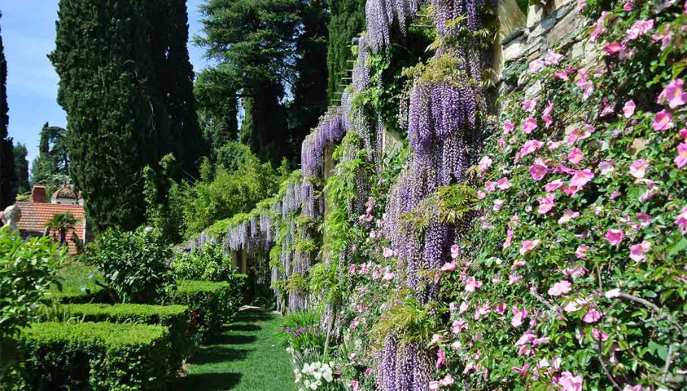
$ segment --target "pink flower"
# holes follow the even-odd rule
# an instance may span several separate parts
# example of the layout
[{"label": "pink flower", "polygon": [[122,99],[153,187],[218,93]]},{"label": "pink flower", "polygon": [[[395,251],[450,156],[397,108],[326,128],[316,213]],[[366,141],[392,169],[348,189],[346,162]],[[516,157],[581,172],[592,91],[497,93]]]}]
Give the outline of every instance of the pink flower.
[{"label": "pink flower", "polygon": [[457,334],[461,333],[462,331],[467,329],[467,323],[466,321],[462,319],[458,319],[458,320],[453,321],[451,328],[452,333]]},{"label": "pink flower", "polygon": [[503,124],[503,128],[504,134],[508,134],[514,130],[515,126],[511,120],[505,120]]},{"label": "pink flower", "polygon": [[661,50],[665,50],[670,44],[672,41],[673,35],[669,28],[665,28],[663,32],[656,33],[652,35],[652,41],[655,42],[661,42]]},{"label": "pink flower", "polygon": [[569,152],[567,157],[570,162],[574,164],[578,164],[579,163],[583,160],[584,156],[583,152],[578,148],[574,148]]},{"label": "pink flower", "polygon": [[604,295],[607,299],[610,299],[619,297],[621,292],[620,289],[616,288],[615,288],[605,292]]},{"label": "pink flower", "polygon": [[574,193],[581,189],[589,182],[595,177],[591,169],[586,169],[584,170],[580,170],[576,171],[570,181],[570,186],[573,186],[575,188]]},{"label": "pink flower", "polygon": [[554,207],[555,203],[555,195],[552,193],[548,193],[548,194],[542,197],[538,197],[538,202],[539,204],[538,209],[538,213],[541,214],[545,214],[549,212]]},{"label": "pink flower", "polygon": [[453,244],[450,249],[450,255],[452,259],[457,259],[460,254],[460,248],[457,244]]},{"label": "pink flower", "polygon": [[570,371],[566,371],[561,374],[558,380],[558,384],[562,391],[583,391],[583,379],[581,375],[574,376]]},{"label": "pink flower", "polygon": [[600,173],[605,176],[613,172],[614,168],[614,161],[605,160],[600,162],[598,168],[599,166]]},{"label": "pink flower", "polygon": [[677,149],[677,155],[674,160],[675,164],[676,164],[677,168],[681,169],[687,165],[687,143],[683,142],[678,145],[676,149]]},{"label": "pink flower", "polygon": [[486,156],[482,157],[478,164],[479,172],[482,174],[486,172],[491,167],[493,162],[491,158],[489,156]]},{"label": "pink flower", "polygon": [[440,385],[439,381],[436,381],[434,380],[429,382],[428,389],[431,391],[437,391],[440,389]]},{"label": "pink flower", "polygon": [[527,317],[527,310],[523,307],[524,308],[520,309],[519,310],[517,306],[513,306],[512,311],[513,317],[511,323],[513,327],[518,327],[522,325],[523,324],[523,320]]},{"label": "pink flower", "polygon": [[629,170],[630,174],[636,178],[640,179],[645,177],[646,171],[649,166],[649,162],[643,159],[639,159],[637,160],[636,160],[630,165]]},{"label": "pink flower", "polygon": [[482,286],[482,283],[478,280],[477,280],[473,277],[469,277],[465,283],[465,291],[471,293],[478,289]]},{"label": "pink flower", "polygon": [[564,56],[555,52],[551,50],[548,50],[545,55],[544,60],[545,65],[558,65],[563,58]]},{"label": "pink flower", "polygon": [[655,118],[652,124],[653,129],[657,131],[662,132],[667,130],[673,127],[674,125],[672,121],[672,114],[666,110],[662,110],[656,114]]},{"label": "pink flower", "polygon": [[657,102],[659,103],[663,103],[667,102],[669,107],[672,109],[684,105],[687,101],[687,93],[683,89],[684,85],[684,81],[681,79],[675,79],[666,86],[658,97]]},{"label": "pink flower", "polygon": [[603,314],[594,308],[592,308],[584,315],[583,320],[584,322],[589,324],[594,323],[595,323],[603,317]]},{"label": "pink flower", "polygon": [[562,70],[554,72],[554,77],[558,78],[558,79],[566,81],[570,79],[569,78],[567,70]]},{"label": "pink flower", "polygon": [[496,182],[491,181],[487,181],[486,183],[485,181],[485,190],[490,193],[496,191]]},{"label": "pink flower", "polygon": [[680,129],[678,133],[679,137],[680,137],[686,140],[687,142],[687,128],[682,128],[684,129]]},{"label": "pink flower", "polygon": [[630,246],[630,258],[637,262],[643,262],[646,258],[646,253],[651,249],[651,243],[646,241],[642,241],[641,243],[635,244]]},{"label": "pink flower", "polygon": [[625,49],[625,45],[615,41],[606,44],[603,48],[607,55],[611,56],[619,53]]},{"label": "pink flower", "polygon": [[592,328],[592,335],[595,340],[600,341],[606,341],[608,338],[608,334],[596,328]]},{"label": "pink flower", "polygon": [[507,177],[503,177],[496,181],[496,183],[497,187],[501,190],[506,190],[510,188],[512,186]]},{"label": "pink flower", "polygon": [[547,128],[550,127],[553,122],[552,114],[553,110],[553,102],[549,101],[548,101],[546,106],[542,114],[542,118]]},{"label": "pink flower", "polygon": [[[544,187],[545,191],[548,192],[552,192],[560,188],[564,184],[562,180],[558,179],[547,183]],[[530,172],[532,172],[531,170],[530,168]]]},{"label": "pink flower", "polygon": [[639,222],[641,227],[646,227],[650,225],[652,220],[652,217],[648,214],[643,212],[639,212],[636,216]]},{"label": "pink flower", "polygon": [[623,109],[624,117],[626,118],[630,118],[634,114],[636,106],[633,100],[631,99],[626,102],[625,103]]},{"label": "pink flower", "polygon": [[454,384],[454,380],[450,374],[447,374],[441,381],[440,379],[440,384],[443,386],[449,386],[453,384]]},{"label": "pink flower", "polygon": [[588,71],[585,69],[580,69],[578,72],[578,79],[575,84],[582,90],[583,94],[583,100],[586,101],[591,95],[594,90],[594,86],[592,81],[588,77]]},{"label": "pink flower", "polygon": [[677,216],[676,217],[675,222],[678,226],[683,234],[687,234],[687,207],[684,207],[681,211],[681,213]]},{"label": "pink flower", "polygon": [[632,11],[634,5],[632,1],[633,0],[628,0],[624,3],[623,7],[624,11],[628,12]]},{"label": "pink flower", "polygon": [[522,102],[522,109],[526,112],[531,113],[536,109],[537,99],[527,99]]},{"label": "pink flower", "polygon": [[436,368],[438,369],[442,367],[446,362],[446,355],[443,349],[438,349],[437,354]]},{"label": "pink flower", "polygon": [[503,315],[506,311],[507,308],[505,303],[500,303],[495,306],[494,311],[495,312],[500,315]]},{"label": "pink flower", "polygon": [[389,271],[386,271],[383,276],[382,279],[386,281],[390,281],[393,280],[394,276],[394,273]]},{"label": "pink flower", "polygon": [[641,36],[646,34],[652,30],[654,25],[654,19],[650,19],[648,20],[638,20],[627,30],[625,40],[628,41],[635,40]]},{"label": "pink flower", "polygon": [[620,244],[624,238],[624,233],[622,230],[618,229],[609,229],[605,235],[606,240],[611,244],[611,245],[616,246]]},{"label": "pink flower", "polygon": [[568,268],[564,270],[564,274],[569,277],[574,279],[577,278],[584,276],[588,271],[585,267],[581,266],[576,266],[574,267]]},{"label": "pink flower", "polygon": [[526,118],[524,122],[523,123],[523,131],[525,134],[529,134],[538,127],[536,119],[534,117],[530,116],[531,117]]},{"label": "pink flower", "polygon": [[517,373],[522,377],[526,377],[528,374],[529,369],[530,365],[529,363],[525,363],[522,367],[512,367],[512,371],[516,372]]},{"label": "pink flower", "polygon": [[444,272],[451,272],[455,271],[457,265],[455,260],[454,260],[451,262],[446,263],[441,267],[441,271]]},{"label": "pink flower", "polygon": [[352,380],[351,383],[351,391],[358,391],[360,390],[359,386],[359,382],[356,380]]},{"label": "pink flower", "polygon": [[516,160],[518,160],[538,150],[543,146],[543,142],[535,139],[533,140],[527,140],[523,145],[519,151]]},{"label": "pink flower", "polygon": [[564,212],[563,216],[560,217],[558,221],[559,224],[565,224],[569,222],[578,217],[579,217],[580,213],[579,212],[568,209],[567,208]]},{"label": "pink flower", "polygon": [[579,259],[585,259],[587,253],[590,248],[588,245],[584,245],[584,244],[578,246],[575,252],[576,257]]},{"label": "pink flower", "polygon": [[540,159],[536,159],[534,163],[530,166],[529,171],[532,178],[536,181],[542,180],[548,172],[548,168],[544,161]]},{"label": "pink flower", "polygon": [[568,280],[563,280],[556,283],[548,290],[548,294],[555,297],[563,295],[570,292],[571,290],[571,284]]},{"label": "pink flower", "polygon": [[503,248],[505,249],[510,247],[511,246],[514,233],[512,229],[510,228],[507,229],[506,239],[503,244]]},{"label": "pink flower", "polygon": [[606,16],[607,18],[608,13],[607,11],[603,11],[600,16],[599,19],[595,22],[594,29],[590,35],[590,41],[594,42],[595,41],[605,32],[605,27],[604,27]]},{"label": "pink flower", "polygon": [[586,6],[586,0],[577,0],[576,4],[576,8],[579,12],[583,11]]},{"label": "pink flower", "polygon": [[389,258],[393,256],[394,255],[394,251],[391,248],[385,247],[383,249],[383,257],[385,258]]},{"label": "pink flower", "polygon": [[539,246],[541,242],[537,239],[538,240],[526,240],[521,243],[521,246],[519,251],[520,255],[524,256]]},{"label": "pink flower", "polygon": [[530,73],[536,73],[543,69],[545,65],[543,61],[544,60],[538,59],[533,61],[529,64],[528,69]]}]

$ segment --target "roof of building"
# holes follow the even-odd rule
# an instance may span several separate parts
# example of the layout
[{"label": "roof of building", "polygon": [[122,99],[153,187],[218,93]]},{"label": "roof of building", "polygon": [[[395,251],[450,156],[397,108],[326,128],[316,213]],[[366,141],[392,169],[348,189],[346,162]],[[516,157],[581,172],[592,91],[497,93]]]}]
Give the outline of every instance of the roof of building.
[{"label": "roof of building", "polygon": [[[30,235],[42,235],[45,231],[46,224],[54,215],[62,213],[69,213],[73,215],[77,221],[74,231],[67,234],[67,239],[69,247],[69,253],[74,255],[77,251],[77,247],[72,239],[74,233],[82,243],[85,238],[85,212],[83,207],[79,205],[56,204],[46,203],[22,202],[16,202],[21,211],[21,217],[17,224],[17,228],[23,233]],[[57,239],[57,235],[53,233],[53,239]]]}]

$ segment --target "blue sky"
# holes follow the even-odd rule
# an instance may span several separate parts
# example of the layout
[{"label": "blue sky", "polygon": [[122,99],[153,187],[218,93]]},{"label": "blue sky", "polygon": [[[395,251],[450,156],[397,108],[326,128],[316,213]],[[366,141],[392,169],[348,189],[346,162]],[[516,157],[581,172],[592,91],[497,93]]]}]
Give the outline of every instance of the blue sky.
[{"label": "blue sky", "polygon": [[[30,162],[36,157],[39,140],[39,131],[45,122],[58,126],[66,127],[66,114],[56,102],[58,77],[46,55],[54,49],[55,27],[58,0],[0,0],[2,36],[8,68],[8,78],[7,82],[9,107],[10,111],[9,134],[17,142],[27,145]],[[203,0],[188,0],[190,33],[191,37],[200,31],[200,17],[198,9]],[[189,44],[190,56],[196,73],[206,65],[202,49]]]}]

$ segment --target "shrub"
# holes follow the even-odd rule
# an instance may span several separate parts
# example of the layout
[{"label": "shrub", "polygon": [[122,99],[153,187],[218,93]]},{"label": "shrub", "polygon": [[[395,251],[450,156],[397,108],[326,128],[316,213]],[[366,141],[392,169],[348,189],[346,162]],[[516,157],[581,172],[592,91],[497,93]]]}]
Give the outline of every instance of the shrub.
[{"label": "shrub", "polygon": [[47,302],[47,291],[55,280],[55,275],[63,258],[64,253],[60,250],[46,238],[34,238],[23,241],[19,235],[4,228],[0,228],[0,381],[6,384],[10,381],[4,377],[12,371],[17,358],[15,345],[12,339],[32,318],[41,304]]},{"label": "shrub", "polygon": [[50,296],[58,302],[65,303],[84,303],[93,302],[104,303],[113,301],[112,294],[109,290],[103,289],[104,283],[104,279],[94,266],[84,264],[80,262],[72,260],[66,262],[59,270],[56,276],[57,280],[51,287],[50,292]]},{"label": "shrub", "polygon": [[325,342],[325,336],[320,327],[320,317],[318,313],[314,311],[297,311],[284,316],[282,323],[282,329],[281,336],[285,344],[292,349],[294,353],[298,352],[302,353],[307,351],[319,353],[323,351]]},{"label": "shrub", "polygon": [[175,370],[180,368],[182,361],[190,356],[194,348],[190,326],[190,312],[187,306],[179,305],[163,306],[139,304],[117,304],[113,305],[103,304],[69,304],[60,307],[66,316],[79,318],[81,321],[124,323],[154,324],[162,325],[168,328],[170,335],[170,339],[173,350],[171,356],[170,369]]},{"label": "shrub", "polygon": [[64,388],[98,390],[149,390],[164,389],[168,374],[172,372],[169,367],[171,348],[168,331],[164,326],[150,325],[103,323],[49,323],[35,323],[22,330],[19,340],[19,347],[26,355],[24,377],[28,389],[43,390],[51,390]]},{"label": "shrub", "polygon": [[224,254],[222,245],[217,243],[207,243],[203,247],[194,249],[189,253],[177,253],[172,262],[172,269],[176,278],[182,280],[227,281],[231,283],[243,278],[237,274],[232,258]]},{"label": "shrub", "polygon": [[166,264],[172,253],[170,248],[157,230],[140,228],[133,232],[124,232],[117,230],[108,230],[97,239],[93,246],[88,249],[87,262],[98,267],[108,284],[120,301],[130,303],[147,303],[152,302],[163,293],[163,288],[172,280]]},{"label": "shrub", "polygon": [[185,280],[177,281],[176,289],[172,289],[169,294],[169,299],[172,303],[186,305],[191,309],[191,327],[195,335],[196,342],[204,340],[209,336],[218,333],[223,323],[231,318],[238,309],[239,303],[238,298],[232,296],[233,289],[228,282],[224,281],[220,282]]}]

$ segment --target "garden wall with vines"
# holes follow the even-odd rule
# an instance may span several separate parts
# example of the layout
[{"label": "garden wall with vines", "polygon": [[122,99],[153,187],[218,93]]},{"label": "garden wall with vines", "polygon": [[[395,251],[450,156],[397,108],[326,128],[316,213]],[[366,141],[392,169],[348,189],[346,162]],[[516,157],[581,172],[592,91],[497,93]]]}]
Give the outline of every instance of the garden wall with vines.
[{"label": "garden wall with vines", "polygon": [[687,388],[686,304],[687,284],[687,95],[683,81],[687,64],[687,4],[676,1],[551,1],[545,4],[443,0],[367,1],[367,30],[356,42],[352,81],[337,107],[332,107],[302,145],[302,168],[284,183],[279,193],[247,214],[214,224],[197,242],[221,240],[229,252],[246,255],[254,277],[275,293],[277,310],[292,313],[306,310],[317,313],[322,344],[292,348],[297,384],[304,389],[401,390],[664,390]]}]

